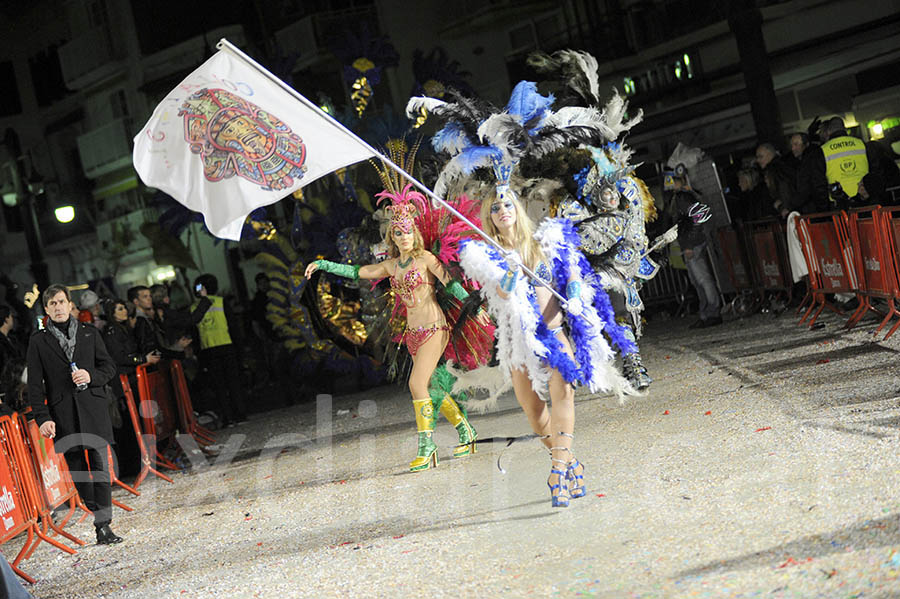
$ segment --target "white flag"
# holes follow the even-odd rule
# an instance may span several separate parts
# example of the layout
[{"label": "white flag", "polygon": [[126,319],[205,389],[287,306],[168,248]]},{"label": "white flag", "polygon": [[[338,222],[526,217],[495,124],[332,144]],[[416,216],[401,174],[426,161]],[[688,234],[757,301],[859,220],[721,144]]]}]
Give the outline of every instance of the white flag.
[{"label": "white flag", "polygon": [[134,167],[145,184],[164,191],[192,210],[201,212],[210,231],[218,237],[239,241],[245,217],[256,208],[274,203],[299,188],[335,170],[374,156],[373,150],[356,136],[332,122],[321,110],[296,98],[260,71],[262,67],[252,65],[223,49],[194,71],[159,104],[147,124],[134,138]]}]

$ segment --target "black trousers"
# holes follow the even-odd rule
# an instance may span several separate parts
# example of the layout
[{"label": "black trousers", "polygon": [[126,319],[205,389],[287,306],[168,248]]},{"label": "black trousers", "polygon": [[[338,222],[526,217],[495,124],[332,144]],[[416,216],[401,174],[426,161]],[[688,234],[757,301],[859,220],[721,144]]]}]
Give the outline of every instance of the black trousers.
[{"label": "black trousers", "polygon": [[207,384],[211,387],[215,394],[215,404],[221,415],[224,423],[237,422],[245,417],[243,390],[240,374],[241,365],[231,344],[204,349],[198,355],[200,365],[204,372]]},{"label": "black trousers", "polygon": [[64,455],[77,490],[84,503],[94,514],[94,524],[98,527],[110,523],[112,518],[111,487],[106,455],[102,455],[96,448],[91,447],[87,448],[89,463],[85,460],[85,446],[80,446],[65,452]]}]

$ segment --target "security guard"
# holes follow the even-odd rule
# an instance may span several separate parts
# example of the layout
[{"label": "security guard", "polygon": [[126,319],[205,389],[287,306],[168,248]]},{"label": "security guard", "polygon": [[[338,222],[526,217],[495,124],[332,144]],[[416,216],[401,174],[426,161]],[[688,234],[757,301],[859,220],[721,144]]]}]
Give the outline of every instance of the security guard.
[{"label": "security guard", "polygon": [[207,383],[214,390],[218,403],[217,407],[222,419],[222,426],[233,425],[246,420],[242,384],[240,377],[240,364],[229,333],[223,297],[216,295],[218,284],[215,276],[209,273],[198,276],[195,280],[195,293],[198,299],[194,306],[193,314],[202,314],[202,318],[197,325],[200,342],[199,364],[207,377]]},{"label": "security guard", "polygon": [[822,145],[825,162],[825,173],[832,199],[838,201],[856,196],[860,180],[869,172],[869,168],[865,144],[861,139],[848,135],[842,119],[835,117],[826,122],[826,140]]}]

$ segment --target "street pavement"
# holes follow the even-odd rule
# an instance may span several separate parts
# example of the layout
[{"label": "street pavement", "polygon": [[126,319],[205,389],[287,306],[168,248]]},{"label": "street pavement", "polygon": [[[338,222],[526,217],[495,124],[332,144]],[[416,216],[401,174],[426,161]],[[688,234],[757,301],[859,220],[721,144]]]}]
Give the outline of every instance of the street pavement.
[{"label": "street pavement", "polygon": [[[688,330],[689,320],[652,320],[641,343],[645,361],[655,381],[648,394],[619,405],[614,398],[577,393],[575,450],[586,466],[587,495],[565,509],[552,509],[546,483],[551,460],[537,440],[480,445],[475,456],[451,459],[456,433],[443,419],[435,432],[441,459],[438,469],[412,474],[406,468],[415,451],[414,423],[406,388],[395,385],[258,414],[249,423],[219,432],[219,458],[194,457],[193,469],[174,474],[174,485],[152,477],[141,486],[142,497],[114,494],[136,511],[117,511],[113,527],[126,541],[117,546],[87,546],[71,557],[43,543],[22,568],[40,580],[31,590],[42,599],[84,597],[612,597],[767,597],[900,598],[900,379],[897,375],[900,337],[874,343],[872,319],[847,333],[836,315],[823,315],[821,329],[797,327],[793,312],[780,315],[760,314],[707,329]],[[472,417],[481,438],[516,436],[531,432],[513,397],[505,395],[496,411]],[[88,523],[71,526],[70,531],[92,542],[92,529]],[[19,548],[15,541],[3,547],[8,558]]]}]

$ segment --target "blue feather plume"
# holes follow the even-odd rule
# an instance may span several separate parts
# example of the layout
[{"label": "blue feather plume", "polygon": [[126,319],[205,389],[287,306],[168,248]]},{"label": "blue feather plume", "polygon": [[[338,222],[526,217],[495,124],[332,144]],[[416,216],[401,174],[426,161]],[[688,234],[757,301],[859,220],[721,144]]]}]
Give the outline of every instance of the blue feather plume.
[{"label": "blue feather plume", "polygon": [[545,97],[538,93],[536,83],[527,81],[520,81],[513,90],[506,108],[508,113],[517,117],[522,124],[530,123],[529,132],[539,127],[549,112],[555,98],[552,94]]},{"label": "blue feather plume", "polygon": [[498,159],[502,157],[501,151],[497,148],[493,146],[474,146],[464,150],[459,154],[458,159],[459,163],[464,174],[471,174],[476,168],[480,167],[489,166],[494,158]]}]

